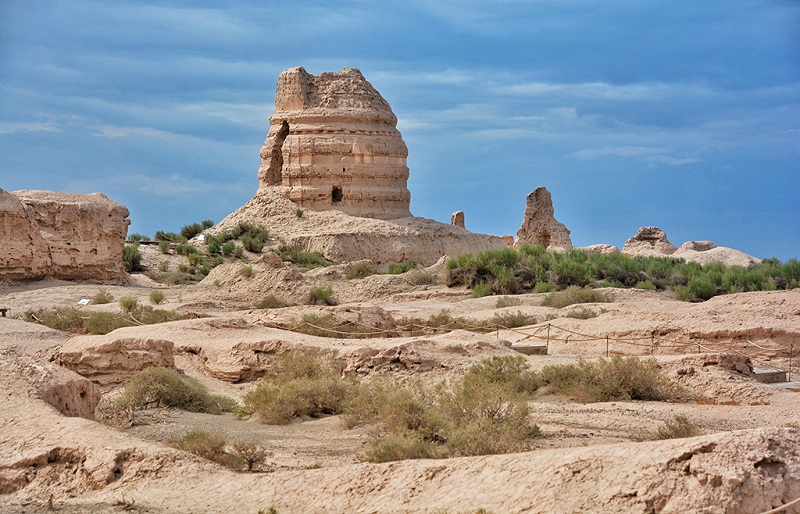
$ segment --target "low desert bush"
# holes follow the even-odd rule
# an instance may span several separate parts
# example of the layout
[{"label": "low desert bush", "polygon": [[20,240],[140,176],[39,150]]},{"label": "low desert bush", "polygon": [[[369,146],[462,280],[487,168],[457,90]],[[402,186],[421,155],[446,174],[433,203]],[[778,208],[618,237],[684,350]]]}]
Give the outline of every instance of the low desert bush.
[{"label": "low desert bush", "polygon": [[331,306],[337,303],[333,295],[332,287],[316,287],[311,290],[307,298],[307,304],[314,305],[326,305]]},{"label": "low desert bush", "polygon": [[569,286],[565,290],[550,293],[542,302],[542,305],[555,308],[562,308],[570,305],[584,303],[594,303],[609,302],[613,301],[612,295],[586,287]]},{"label": "low desert bush", "polygon": [[153,290],[149,295],[149,300],[152,304],[157,305],[161,303],[162,303],[165,298],[165,293],[164,295],[163,291],[157,290]]},{"label": "low desert bush", "polygon": [[170,247],[171,245],[169,241],[167,241],[161,240],[163,241],[159,241],[158,246],[160,252],[165,254],[169,253]]},{"label": "low desert bush", "polygon": [[473,288],[471,296],[474,298],[480,298],[486,296],[492,295],[492,287],[488,283],[484,282],[478,282]]},{"label": "low desert bush", "polygon": [[255,307],[259,309],[264,309],[281,308],[286,307],[290,305],[290,303],[283,300],[272,294],[263,297]]},{"label": "low desert bush", "polygon": [[644,280],[636,283],[635,288],[637,289],[653,291],[657,289],[654,283],[649,280]]},{"label": "low desert bush", "polygon": [[172,369],[160,367],[149,367],[137,373],[126,383],[120,396],[117,400],[118,405],[123,408],[131,408],[136,410],[154,407],[172,407],[193,412],[202,412],[212,414],[217,414],[233,411],[237,405],[234,399],[219,395],[210,394],[207,388],[195,380],[188,377],[182,376]]},{"label": "low desert bush", "polygon": [[248,472],[260,471],[264,469],[266,462],[273,454],[270,450],[257,443],[238,441],[232,445],[231,453],[240,461]]},{"label": "low desert bush", "polygon": [[513,313],[509,312],[501,314],[495,314],[490,323],[499,328],[515,328],[537,324],[540,321],[534,316],[525,314],[519,310]]},{"label": "low desert bush", "polygon": [[593,310],[586,308],[579,308],[571,311],[564,316],[575,319],[579,319],[583,320],[593,318],[599,316],[599,313]]},{"label": "low desert bush", "polygon": [[694,437],[702,435],[702,428],[684,415],[675,415],[673,418],[667,421],[655,431],[644,431],[632,434],[631,438],[636,441],[644,441],[661,440]]},{"label": "low desert bush", "polygon": [[85,319],[83,319],[83,328],[82,332],[95,335],[106,334],[116,329],[134,325],[131,321],[117,313],[109,312],[93,312]]},{"label": "low desert bush", "polygon": [[286,352],[278,356],[273,363],[267,375],[261,379],[255,389],[246,394],[241,407],[238,411],[239,416],[255,415],[265,424],[286,424],[295,418],[307,416],[314,417],[341,413],[348,397],[352,396],[357,385],[355,381],[342,378],[342,370],[340,364],[331,356],[324,354],[309,354],[297,352]]},{"label": "low desert bush", "polygon": [[642,360],[637,357],[627,357],[613,356],[610,360],[600,359],[593,362],[581,361],[577,364],[555,365],[545,366],[536,374],[538,387],[546,387],[552,392],[569,395],[580,401],[589,403],[594,402],[637,400],[658,401],[666,401],[684,399],[685,393],[680,386],[663,374],[657,362],[653,359]]},{"label": "low desert bush", "polygon": [[149,236],[138,233],[133,233],[128,235],[126,242],[132,244],[137,245],[142,242],[149,242],[150,240]]},{"label": "low desert bush", "polygon": [[158,265],[158,271],[161,272],[165,272],[169,271],[169,266],[170,268],[169,261],[167,260],[161,260]]},{"label": "low desert bush", "polygon": [[388,269],[388,274],[402,274],[406,272],[411,270],[416,269],[417,265],[414,261],[406,261],[399,263],[393,263],[389,264]]},{"label": "low desert bush", "polygon": [[659,427],[655,433],[653,439],[660,440],[693,437],[702,435],[702,430],[698,425],[690,420],[684,415],[676,415],[673,419],[665,422],[663,426]]},{"label": "low desert bush", "polygon": [[253,269],[252,266],[246,265],[241,268],[241,275],[246,278],[247,278],[251,277],[253,273]]},{"label": "low desert bush", "polygon": [[510,296],[504,296],[499,298],[498,298],[495,304],[495,308],[503,308],[513,306],[518,306],[522,304],[522,300],[518,298]]},{"label": "low desert bush", "polygon": [[304,210],[302,208],[296,207],[293,210],[294,215],[298,218],[302,218],[304,214]]},{"label": "low desert bush", "polygon": [[539,428],[531,422],[527,400],[529,387],[526,372],[516,358],[502,358],[484,362],[471,368],[461,380],[429,386],[417,381],[401,385],[376,379],[363,389],[361,396],[353,400],[343,421],[348,428],[364,422],[377,420],[378,426],[373,432],[363,460],[378,462],[414,458],[435,458],[515,452],[527,450],[529,440],[539,434]]},{"label": "low desert bush", "polygon": [[379,271],[377,266],[374,262],[367,260],[352,263],[345,267],[344,272],[345,278],[349,280],[360,279],[373,275],[378,274]]},{"label": "low desert bush", "polygon": [[542,281],[536,283],[534,287],[534,293],[549,293],[555,291],[557,288],[556,284],[546,281]]},{"label": "low desert bush", "polygon": [[138,248],[138,244],[134,245],[125,245],[123,248],[123,262],[126,272],[142,271],[141,261],[142,259],[142,255]]},{"label": "low desert bush", "polygon": [[120,307],[126,312],[131,313],[135,311],[139,306],[139,302],[135,297],[129,296],[122,296],[119,301]]},{"label": "low desert bush", "polygon": [[173,446],[178,449],[185,451],[235,470],[239,470],[246,465],[241,457],[235,453],[228,453],[226,450],[227,439],[225,434],[221,432],[211,432],[193,428],[178,438],[171,441]]},{"label": "low desert bush", "polygon": [[282,260],[291,262],[300,266],[307,268],[311,268],[322,267],[331,265],[331,262],[324,258],[322,254],[318,252],[308,252],[296,245],[289,245],[283,244],[278,247],[279,248],[272,250],[280,256]]},{"label": "low desert bush", "polygon": [[113,295],[106,290],[102,290],[96,293],[92,299],[92,304],[106,304],[111,303],[114,299]]}]

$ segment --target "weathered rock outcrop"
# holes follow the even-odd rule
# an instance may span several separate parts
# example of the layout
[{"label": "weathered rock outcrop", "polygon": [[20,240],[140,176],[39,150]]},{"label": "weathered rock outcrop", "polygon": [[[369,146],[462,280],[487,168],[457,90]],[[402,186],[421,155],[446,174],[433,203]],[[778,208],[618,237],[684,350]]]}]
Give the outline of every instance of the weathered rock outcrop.
[{"label": "weathered rock outcrop", "polygon": [[0,279],[17,280],[50,277],[68,280],[86,280],[110,283],[122,283],[125,279],[122,254],[129,223],[127,208],[112,201],[100,192],[86,195],[26,190],[9,193],[0,190],[0,233],[3,243],[0,253]]},{"label": "weathered rock outcrop", "polygon": [[557,221],[554,217],[554,210],[551,195],[545,187],[538,187],[527,196],[523,223],[517,233],[516,245],[527,244],[541,245],[545,247],[572,249],[572,242],[570,236],[570,232],[565,225]]},{"label": "weathered rock outcrop", "polygon": [[640,227],[636,234],[627,240],[623,246],[622,253],[631,256],[659,256],[659,257],[671,255],[676,252],[677,247],[668,241],[666,234],[660,228],[651,226],[652,227]]},{"label": "weathered rock outcrop", "polygon": [[685,260],[706,264],[712,262],[721,262],[728,266],[736,265],[745,267],[761,261],[757,258],[735,249],[725,247],[721,247],[710,241],[688,241],[679,247],[672,256],[681,258]]},{"label": "weathered rock outcrop", "polygon": [[406,162],[408,150],[396,126],[397,120],[388,103],[357,69],[346,68],[337,73],[330,72],[315,76],[300,67],[286,70],[279,76],[275,101],[275,113],[270,119],[270,130],[261,152],[262,164],[259,171],[260,187],[281,187],[288,198],[302,207],[317,210],[335,209],[356,216],[391,219],[409,216],[410,193],[406,186],[409,171]]},{"label": "weathered rock outcrop", "polygon": [[174,367],[173,342],[164,340],[144,338],[120,337],[114,334],[108,334],[104,336],[78,336],[66,342],[55,356],[55,362],[89,379],[104,388],[124,383],[135,373],[147,367],[153,366]]},{"label": "weathered rock outcrop", "polygon": [[455,211],[451,216],[451,225],[453,225],[461,228],[465,228],[465,217],[463,211]]},{"label": "weathered rock outcrop", "polygon": [[0,247],[0,279],[13,280],[41,279],[48,275],[51,265],[50,251],[47,243],[44,239],[35,220],[32,215],[15,195],[0,189]]},{"label": "weathered rock outcrop", "polygon": [[746,267],[751,264],[760,262],[760,259],[731,248],[721,247],[710,241],[687,241],[679,248],[669,242],[664,231],[656,227],[641,227],[635,236],[628,239],[623,246],[622,253],[631,256],[652,256],[659,257],[668,256],[702,264],[707,264],[711,262],[720,262],[728,266],[736,265]]},{"label": "weathered rock outcrop", "polygon": [[578,248],[589,253],[610,254],[615,254],[620,253],[619,248],[613,245],[605,244],[596,244]]},{"label": "weathered rock outcrop", "polygon": [[0,350],[0,372],[9,376],[25,377],[24,384],[28,395],[39,398],[53,407],[62,414],[69,417],[80,417],[93,420],[95,409],[100,401],[101,395],[99,388],[92,382],[71,371],[17,352],[16,350]]}]

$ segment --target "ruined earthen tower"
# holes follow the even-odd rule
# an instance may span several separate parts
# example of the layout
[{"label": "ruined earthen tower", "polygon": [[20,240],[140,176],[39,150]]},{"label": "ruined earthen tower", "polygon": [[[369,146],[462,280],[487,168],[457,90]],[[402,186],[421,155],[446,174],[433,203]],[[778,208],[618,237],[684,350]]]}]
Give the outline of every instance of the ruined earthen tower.
[{"label": "ruined earthen tower", "polygon": [[397,119],[388,103],[357,69],[346,68],[337,73],[324,73],[315,77],[299,67],[286,70],[279,76],[275,100],[275,113],[270,119],[269,133],[260,153],[262,162],[259,172],[259,187],[279,187],[290,200],[302,207],[314,210],[338,210],[354,216],[387,219],[409,217],[410,192],[407,188],[408,171],[407,162],[408,150],[397,128]]}]

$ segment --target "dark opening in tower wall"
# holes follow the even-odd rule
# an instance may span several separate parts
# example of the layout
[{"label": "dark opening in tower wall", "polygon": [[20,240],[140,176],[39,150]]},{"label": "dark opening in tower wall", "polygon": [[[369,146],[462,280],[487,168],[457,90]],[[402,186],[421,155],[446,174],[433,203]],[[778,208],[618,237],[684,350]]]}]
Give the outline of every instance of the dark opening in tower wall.
[{"label": "dark opening in tower wall", "polygon": [[341,187],[339,186],[333,186],[332,191],[332,195],[331,199],[332,203],[338,203],[342,201],[343,197],[343,192]]},{"label": "dark opening in tower wall", "polygon": [[284,120],[279,131],[275,138],[275,143],[273,146],[269,166],[266,177],[268,185],[282,185],[282,171],[284,159],[282,146],[290,132],[290,128],[288,122]]}]

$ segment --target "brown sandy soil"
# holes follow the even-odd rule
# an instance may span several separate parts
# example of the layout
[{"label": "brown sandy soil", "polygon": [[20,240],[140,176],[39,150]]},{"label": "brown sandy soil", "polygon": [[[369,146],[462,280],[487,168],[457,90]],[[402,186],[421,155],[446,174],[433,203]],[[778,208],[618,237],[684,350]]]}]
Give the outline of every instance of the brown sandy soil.
[{"label": "brown sandy soil", "polygon": [[[482,507],[491,512],[632,512],[650,509],[662,512],[762,512],[800,496],[800,386],[766,385],[752,378],[747,355],[764,365],[787,366],[791,345],[800,343],[800,290],[722,296],[701,304],[684,303],[656,293],[611,289],[615,302],[552,309],[541,305],[543,294],[520,295],[521,305],[496,309],[496,297],[473,299],[463,290],[416,283],[405,276],[377,276],[348,282],[337,268],[310,272],[292,271],[294,279],[281,282],[273,264],[263,264],[247,284],[235,268],[215,270],[219,285],[163,286],[137,274],[126,287],[47,281],[0,288],[0,306],[9,307],[12,318],[0,319],[0,351],[30,355],[86,373],[86,366],[110,366],[108,351],[124,343],[129,360],[142,357],[146,341],[166,341],[158,352],[168,352],[176,368],[206,384],[213,392],[241,398],[268,367],[270,356],[286,349],[334,351],[349,369],[367,377],[377,374],[434,381],[459,375],[475,362],[492,355],[516,355],[510,344],[548,344],[548,355],[526,357],[531,369],[605,355],[608,335],[610,353],[654,355],[666,373],[704,401],[700,403],[618,402],[583,404],[550,395],[531,399],[532,416],[543,435],[531,441],[531,453],[376,465],[360,463],[371,427],[346,430],[336,416],[272,426],[227,415],[213,416],[164,408],[136,413],[134,425],[121,432],[92,421],[62,416],[21,385],[33,378],[6,363],[0,382],[0,500],[10,512],[46,512],[51,497],[58,512],[119,512],[133,499],[140,512],[256,512],[274,505],[280,512],[473,512]],[[29,309],[74,305],[104,289],[114,296],[112,304],[80,306],[85,310],[117,310],[119,297],[130,294],[146,305],[151,290],[160,288],[167,296],[160,308],[199,313],[210,317],[121,329],[103,336],[75,336],[14,319]],[[321,312],[375,326],[407,318],[426,319],[443,311],[455,316],[487,321],[497,314],[521,312],[537,318],[537,326],[479,334],[460,329],[446,334],[356,339],[315,337],[281,329],[307,312]],[[225,432],[229,440],[261,442],[273,452],[264,474],[238,474],[169,447],[169,441],[193,428]],[[299,304],[304,289],[329,284],[341,299],[340,307],[297,307],[269,310],[253,309],[257,297],[281,291]],[[680,414],[700,425],[706,436],[682,441],[638,442],[632,441]],[[110,395],[126,378],[106,369],[102,391]],[[682,455],[691,455],[692,473],[671,475]],[[566,316],[576,308],[592,308],[599,316],[581,321]],[[764,467],[764,454],[781,466]]]}]

